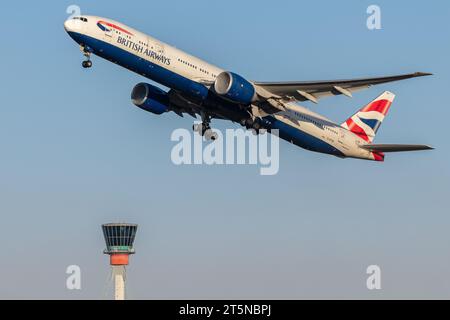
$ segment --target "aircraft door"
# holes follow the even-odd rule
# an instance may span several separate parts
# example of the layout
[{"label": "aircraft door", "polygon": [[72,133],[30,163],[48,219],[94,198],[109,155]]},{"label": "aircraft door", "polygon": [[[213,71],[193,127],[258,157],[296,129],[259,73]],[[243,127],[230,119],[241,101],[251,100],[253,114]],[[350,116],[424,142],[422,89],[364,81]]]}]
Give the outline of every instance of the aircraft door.
[{"label": "aircraft door", "polygon": [[344,129],[339,129],[338,138],[338,142],[343,145],[343,143],[344,145],[347,137],[347,131]]}]

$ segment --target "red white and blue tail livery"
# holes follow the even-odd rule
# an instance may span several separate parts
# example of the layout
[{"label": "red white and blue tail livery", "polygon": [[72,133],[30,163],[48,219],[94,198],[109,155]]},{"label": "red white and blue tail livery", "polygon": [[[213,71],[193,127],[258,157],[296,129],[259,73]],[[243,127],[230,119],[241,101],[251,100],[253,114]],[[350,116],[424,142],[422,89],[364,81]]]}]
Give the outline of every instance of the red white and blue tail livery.
[{"label": "red white and blue tail livery", "polygon": [[385,152],[424,150],[432,148],[425,145],[373,144],[374,139],[396,96],[387,90],[340,125],[298,104],[300,102],[316,102],[325,97],[339,95],[351,97],[354,92],[379,84],[429,75],[421,72],[392,76],[342,80],[280,82],[261,82],[248,80],[237,73],[224,70],[116,21],[96,16],[76,16],[66,21],[64,27],[70,37],[78,43],[86,59],[82,64],[84,68],[92,68],[91,55],[94,54],[169,88],[165,91],[148,83],[138,83],[131,92],[132,102],[141,109],[157,115],[169,112],[182,116],[186,114],[195,118],[199,114],[203,123],[193,129],[213,141],[216,137],[210,126],[212,119],[230,120],[258,133],[263,129],[269,130],[278,129],[279,135],[282,139],[308,150],[332,155],[342,158],[355,158],[379,161],[383,161]]},{"label": "red white and blue tail livery", "polygon": [[364,140],[371,143],[373,140],[380,126],[388,112],[391,105],[395,97],[393,93],[386,91],[374,100],[360,110],[350,118],[345,121],[341,126],[352,132],[360,137]]}]

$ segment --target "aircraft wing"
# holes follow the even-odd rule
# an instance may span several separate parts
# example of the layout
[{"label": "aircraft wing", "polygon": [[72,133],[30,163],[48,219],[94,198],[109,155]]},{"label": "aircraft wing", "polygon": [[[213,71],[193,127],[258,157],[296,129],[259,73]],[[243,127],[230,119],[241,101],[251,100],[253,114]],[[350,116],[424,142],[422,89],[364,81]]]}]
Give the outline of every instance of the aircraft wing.
[{"label": "aircraft wing", "polygon": [[425,145],[414,145],[392,144],[367,144],[369,145],[364,145],[360,147],[362,148],[370,151],[387,152],[396,152],[409,151],[428,150],[432,150],[433,148],[429,146]]},{"label": "aircraft wing", "polygon": [[260,97],[267,99],[285,99],[303,101],[309,100],[315,103],[321,98],[333,95],[340,95],[342,94],[351,97],[353,92],[368,88],[373,85],[385,83],[418,77],[431,75],[431,73],[416,72],[415,73],[384,77],[366,78],[347,80],[315,81],[293,82],[254,82],[257,93]]}]

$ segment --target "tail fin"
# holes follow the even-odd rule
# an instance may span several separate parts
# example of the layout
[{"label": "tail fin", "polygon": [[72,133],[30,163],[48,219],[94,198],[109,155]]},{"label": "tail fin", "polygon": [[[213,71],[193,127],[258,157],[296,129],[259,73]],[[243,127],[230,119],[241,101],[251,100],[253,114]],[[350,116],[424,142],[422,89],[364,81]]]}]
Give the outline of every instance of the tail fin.
[{"label": "tail fin", "polygon": [[382,122],[387,114],[392,103],[395,97],[393,93],[386,91],[378,97],[360,110],[351,117],[341,124],[341,126],[347,129],[371,144]]}]

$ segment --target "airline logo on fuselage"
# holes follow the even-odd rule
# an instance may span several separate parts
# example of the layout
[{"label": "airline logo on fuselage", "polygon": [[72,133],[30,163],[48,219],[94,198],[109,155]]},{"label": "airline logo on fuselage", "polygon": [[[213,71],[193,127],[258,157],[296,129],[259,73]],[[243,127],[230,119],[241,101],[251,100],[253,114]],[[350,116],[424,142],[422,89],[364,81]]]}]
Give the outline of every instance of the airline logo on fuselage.
[{"label": "airline logo on fuselage", "polygon": [[97,25],[102,31],[109,32],[112,30],[110,29],[115,29],[126,34],[133,36],[133,34],[126,30],[114,24],[104,21],[98,21]]},{"label": "airline logo on fuselage", "polygon": [[117,40],[117,43],[126,47],[138,53],[143,54],[144,54],[154,60],[156,60],[166,65],[170,65],[171,63],[171,59],[161,54],[149,49],[150,48],[145,48],[144,46],[119,36]]}]

